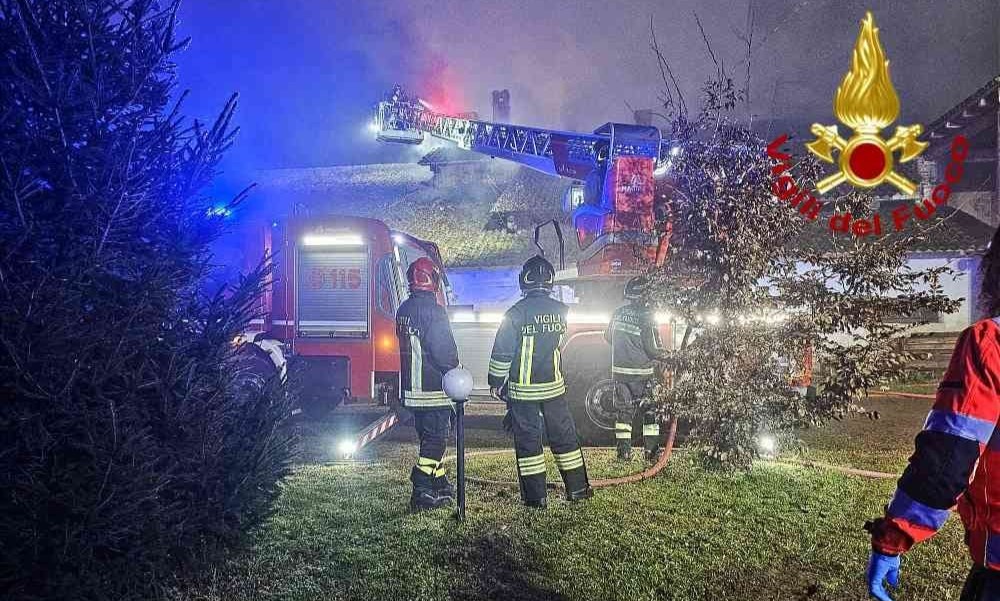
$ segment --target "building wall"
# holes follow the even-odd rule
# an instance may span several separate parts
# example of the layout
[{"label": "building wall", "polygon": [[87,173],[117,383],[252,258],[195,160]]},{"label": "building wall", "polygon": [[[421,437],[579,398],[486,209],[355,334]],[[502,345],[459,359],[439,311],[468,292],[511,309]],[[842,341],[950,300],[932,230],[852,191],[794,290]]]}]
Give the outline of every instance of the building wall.
[{"label": "building wall", "polygon": [[520,298],[518,283],[519,266],[511,267],[481,268],[472,267],[447,269],[447,274],[452,290],[452,305],[472,305],[476,311],[504,311]]},{"label": "building wall", "polygon": [[[915,271],[948,265],[956,272],[955,276],[943,277],[942,284],[945,294],[954,299],[960,299],[961,303],[957,312],[941,316],[940,322],[920,326],[915,332],[959,332],[980,318],[975,301],[978,295],[979,283],[978,270],[981,259],[977,256],[964,256],[951,253],[937,255],[925,254],[909,258],[908,265]],[[452,304],[473,306],[475,310],[486,312],[503,312],[521,297],[517,279],[520,266],[484,268],[469,267],[449,269],[447,273],[452,290]],[[573,305],[576,301],[571,290],[560,286],[556,296]],[[800,264],[799,269],[807,269],[806,264]]]},{"label": "building wall", "polygon": [[[451,304],[471,306],[477,311],[486,312],[504,312],[522,297],[518,282],[521,265],[512,266],[485,268],[467,267],[447,269],[447,274],[452,290]],[[566,286],[556,286],[552,296],[570,305],[577,303],[572,289]]]},{"label": "building wall", "polygon": [[942,315],[939,323],[927,324],[916,329],[917,332],[959,332],[978,319],[975,303],[979,286],[978,270],[980,257],[949,255],[911,257],[907,264],[914,269],[919,270],[948,265],[957,272],[955,276],[943,278],[942,284],[945,294],[954,299],[961,299],[961,304],[957,312],[947,315]]}]

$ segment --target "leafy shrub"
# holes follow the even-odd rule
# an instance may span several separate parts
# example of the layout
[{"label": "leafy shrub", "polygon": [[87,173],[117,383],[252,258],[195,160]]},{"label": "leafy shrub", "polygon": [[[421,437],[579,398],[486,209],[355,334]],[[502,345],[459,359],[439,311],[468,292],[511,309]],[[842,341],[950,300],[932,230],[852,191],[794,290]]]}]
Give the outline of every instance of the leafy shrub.
[{"label": "leafy shrub", "polygon": [[222,232],[224,217],[207,212],[211,201],[201,193],[235,132],[229,125],[236,103],[231,99],[214,124],[186,123],[170,100],[175,80],[170,55],[184,46],[173,38],[177,3],[162,7],[148,0],[0,0],[0,335],[0,598],[99,599],[150,598],[163,580],[222,551],[265,516],[288,464],[290,440],[281,426],[289,409],[279,382],[245,379],[240,354],[231,342],[252,316],[269,273],[264,266],[230,289],[206,297],[198,288],[210,270],[208,246]]}]

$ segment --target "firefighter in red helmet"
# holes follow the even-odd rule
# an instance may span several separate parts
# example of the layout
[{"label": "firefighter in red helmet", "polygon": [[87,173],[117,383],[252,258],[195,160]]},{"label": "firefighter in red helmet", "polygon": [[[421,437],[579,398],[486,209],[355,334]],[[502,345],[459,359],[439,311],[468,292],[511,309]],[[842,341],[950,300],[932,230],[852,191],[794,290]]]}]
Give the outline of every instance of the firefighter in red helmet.
[{"label": "firefighter in red helmet", "polygon": [[553,266],[541,256],[535,256],[525,263],[519,276],[519,284],[524,297],[506,312],[496,337],[489,366],[489,384],[494,395],[508,400],[508,413],[514,437],[517,466],[522,499],[527,506],[540,508],[546,505],[546,468],[542,439],[543,427],[566,488],[567,500],[574,501],[590,498],[592,493],[574,422],[565,399],[566,386],[561,368],[560,347],[566,331],[567,306],[551,297],[555,274]]},{"label": "firefighter in red helmet", "polygon": [[449,505],[454,497],[454,490],[447,478],[442,461],[450,428],[453,404],[443,390],[441,377],[459,364],[457,349],[446,311],[437,301],[442,277],[439,269],[429,258],[421,257],[414,261],[406,271],[411,296],[399,306],[396,316],[396,330],[399,341],[400,359],[401,398],[403,406],[413,412],[415,425],[419,440],[419,455],[410,477],[413,487],[410,503],[411,510],[417,511]]},{"label": "firefighter in red helmet", "polygon": [[966,530],[965,538],[974,564],[966,580],[960,599],[964,601],[1000,601],[1000,511],[997,504],[1000,494],[1000,433],[996,426],[1000,417],[1000,232],[998,228],[982,264],[981,303],[988,317],[970,326],[960,336],[923,428],[915,440],[915,450],[882,517],[864,524],[872,536],[872,549],[866,575],[870,595],[882,601],[891,600],[884,583],[897,587],[900,575],[900,556],[912,546],[933,536],[942,526],[956,504]]}]

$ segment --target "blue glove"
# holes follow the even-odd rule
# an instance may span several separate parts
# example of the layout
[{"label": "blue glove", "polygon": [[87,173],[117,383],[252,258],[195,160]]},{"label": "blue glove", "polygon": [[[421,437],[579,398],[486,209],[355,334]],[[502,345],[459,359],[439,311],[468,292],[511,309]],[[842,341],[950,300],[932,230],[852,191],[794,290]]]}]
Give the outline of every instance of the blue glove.
[{"label": "blue glove", "polygon": [[886,580],[892,588],[897,588],[899,580],[900,556],[889,556],[873,551],[868,562],[866,576],[869,594],[880,601],[892,601],[884,586]]}]

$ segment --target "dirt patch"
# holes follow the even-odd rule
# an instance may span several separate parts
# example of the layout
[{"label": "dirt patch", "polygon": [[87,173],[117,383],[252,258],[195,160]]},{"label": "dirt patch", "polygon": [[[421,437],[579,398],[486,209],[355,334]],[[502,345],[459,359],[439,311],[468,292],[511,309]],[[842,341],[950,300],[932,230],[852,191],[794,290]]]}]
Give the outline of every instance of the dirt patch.
[{"label": "dirt patch", "polygon": [[532,577],[540,563],[534,553],[516,547],[508,537],[495,534],[489,534],[473,540],[449,553],[450,562],[455,566],[457,572],[467,576],[452,587],[449,598],[455,601],[495,600],[500,601],[566,601],[566,597],[559,593],[537,585]]}]

